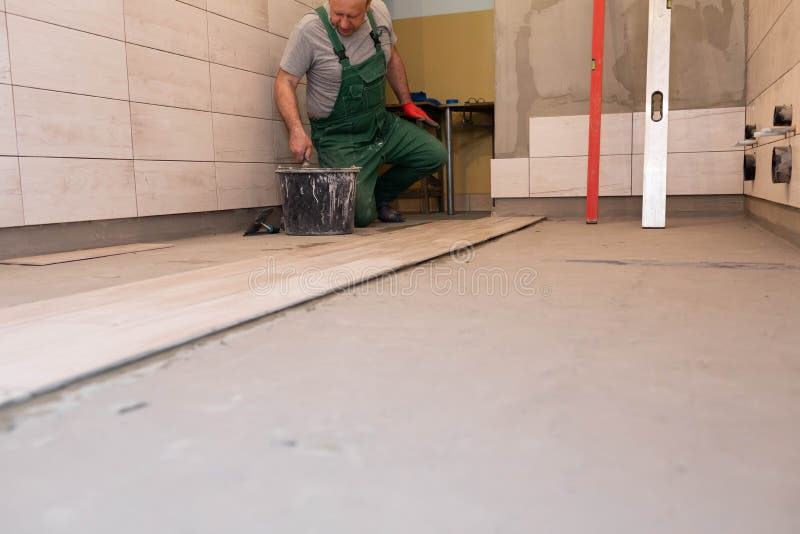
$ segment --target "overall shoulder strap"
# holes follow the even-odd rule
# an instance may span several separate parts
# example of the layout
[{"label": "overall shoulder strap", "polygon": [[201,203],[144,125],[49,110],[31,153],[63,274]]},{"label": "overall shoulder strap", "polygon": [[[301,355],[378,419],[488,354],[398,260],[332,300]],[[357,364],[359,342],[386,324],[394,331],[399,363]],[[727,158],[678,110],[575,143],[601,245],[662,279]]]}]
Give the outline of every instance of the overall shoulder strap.
[{"label": "overall shoulder strap", "polygon": [[336,31],[330,22],[329,15],[322,5],[315,9],[316,12],[320,18],[327,32],[335,53],[338,56],[340,63],[349,62],[345,49]]},{"label": "overall shoulder strap", "polygon": [[370,36],[373,40],[375,44],[376,49],[380,51],[382,50],[380,39],[377,32],[377,25],[375,21],[372,9],[368,9],[367,15],[371,28]]}]

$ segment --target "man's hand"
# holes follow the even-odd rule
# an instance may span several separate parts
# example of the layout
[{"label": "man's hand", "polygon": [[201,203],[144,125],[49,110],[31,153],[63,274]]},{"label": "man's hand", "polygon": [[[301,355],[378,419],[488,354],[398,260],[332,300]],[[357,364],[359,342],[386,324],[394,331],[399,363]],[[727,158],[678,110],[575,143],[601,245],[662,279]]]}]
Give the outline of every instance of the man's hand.
[{"label": "man's hand", "polygon": [[409,102],[402,106],[404,116],[410,118],[417,120],[421,120],[427,125],[435,128],[439,128],[439,124],[432,120],[423,110],[413,103]]},{"label": "man's hand", "polygon": [[295,156],[297,162],[310,161],[313,147],[312,141],[304,129],[301,127],[299,128],[295,128],[290,132],[289,145],[291,151]]}]

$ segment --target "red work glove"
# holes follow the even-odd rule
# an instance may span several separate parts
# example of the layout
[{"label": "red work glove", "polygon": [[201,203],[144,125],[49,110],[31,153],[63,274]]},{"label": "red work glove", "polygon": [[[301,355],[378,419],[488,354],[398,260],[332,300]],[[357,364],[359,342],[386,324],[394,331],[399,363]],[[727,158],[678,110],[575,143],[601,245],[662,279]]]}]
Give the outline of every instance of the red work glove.
[{"label": "red work glove", "polygon": [[435,128],[439,128],[439,124],[431,119],[423,110],[413,103],[409,102],[410,103],[403,104],[402,107],[404,116],[410,118],[418,120],[422,120],[427,125]]}]

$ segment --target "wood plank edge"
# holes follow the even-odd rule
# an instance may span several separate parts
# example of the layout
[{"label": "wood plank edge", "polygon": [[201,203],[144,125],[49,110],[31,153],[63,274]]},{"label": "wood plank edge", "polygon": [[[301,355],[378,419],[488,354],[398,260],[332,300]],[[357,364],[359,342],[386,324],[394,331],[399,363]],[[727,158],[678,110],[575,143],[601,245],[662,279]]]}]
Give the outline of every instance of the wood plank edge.
[{"label": "wood plank edge", "polygon": [[[528,221],[523,222],[517,227],[477,240],[457,249],[450,249],[440,254],[390,268],[386,268],[358,280],[330,287],[318,294],[309,294],[295,302],[264,312],[258,312],[207,329],[183,338],[179,338],[161,347],[134,354],[85,372],[79,373],[50,384],[28,391],[7,394],[0,398],[0,410],[6,409],[101,376],[122,368],[151,358],[160,354],[186,346],[246,325],[276,314],[284,312],[311,302],[372,281],[394,273],[432,261],[468,247],[484,244],[533,226],[545,220],[545,217],[530,217]],[[509,217],[505,219],[527,219],[523,217]]]}]

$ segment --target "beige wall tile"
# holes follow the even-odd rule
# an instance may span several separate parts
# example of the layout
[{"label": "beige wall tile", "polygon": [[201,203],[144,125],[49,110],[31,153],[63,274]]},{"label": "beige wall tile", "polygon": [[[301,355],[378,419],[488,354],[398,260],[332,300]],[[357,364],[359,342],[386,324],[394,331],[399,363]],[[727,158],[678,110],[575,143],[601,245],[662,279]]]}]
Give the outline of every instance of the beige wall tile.
[{"label": "beige wall tile", "polygon": [[274,162],[273,135],[273,127],[274,121],[254,118],[240,117],[215,113],[213,116],[215,153],[217,162],[240,162],[261,163]]},{"label": "beige wall tile", "polygon": [[273,117],[273,90],[274,78],[267,76],[220,65],[211,64],[211,82],[213,98],[213,111],[226,114],[242,115],[267,119]]},{"label": "beige wall tile", "polygon": [[5,227],[20,226],[24,225],[23,207],[18,158],[14,157],[0,157],[0,227]]},{"label": "beige wall tile", "polygon": [[144,104],[131,103],[131,113],[134,154],[136,159],[153,160],[213,161],[213,150],[211,113]]},{"label": "beige wall tile", "polygon": [[17,155],[17,145],[15,120],[13,94],[12,87],[7,85],[0,85],[0,155]]},{"label": "beige wall tile", "polygon": [[294,156],[289,147],[289,136],[284,123],[280,120],[275,120],[272,125],[274,140],[274,149],[275,161],[281,163],[289,163],[294,162]]},{"label": "beige wall tile", "polygon": [[[266,74],[272,76],[277,76],[280,69],[280,62],[289,39],[271,34],[268,34],[267,63],[267,67]],[[306,80],[303,77],[303,82]]]},{"label": "beige wall tile", "polygon": [[[792,105],[796,115],[800,111],[800,63],[778,80],[747,106],[747,123],[756,125],[759,130],[772,126],[774,118],[774,109],[776,105]],[[773,139],[765,139],[766,142],[773,141]],[[794,123],[798,124],[799,120],[795,119]]]},{"label": "beige wall tile", "polygon": [[279,67],[280,57],[285,47],[286,39],[268,33],[259,29],[209,13],[209,42],[211,61],[215,63],[247,70],[261,74],[275,76]]},{"label": "beige wall tile", "polygon": [[753,54],[770,29],[775,23],[780,15],[792,0],[756,0],[750,2],[748,11],[747,40],[747,53],[748,59]]},{"label": "beige wall tile", "polygon": [[63,26],[117,39],[124,40],[123,0],[70,0],[66,2],[62,0],[7,0],[7,12],[28,17]]},{"label": "beige wall tile", "polygon": [[[589,115],[578,115],[576,116],[539,117],[530,118],[530,157],[549,157],[582,156],[588,155]],[[604,114],[602,118],[601,145],[601,155],[609,155],[630,154],[632,139],[632,117],[629,112],[619,114]]]},{"label": "beige wall tile", "polygon": [[750,102],[793,66],[800,60],[800,32],[796,29],[800,21],[800,3],[792,2],[781,17],[777,21],[758,48],[752,55],[747,64],[747,102]]},{"label": "beige wall tile", "polygon": [[469,211],[469,194],[457,193],[454,196],[454,210],[457,212],[465,212]]},{"label": "beige wall tile", "polygon": [[206,9],[207,7],[207,1],[205,0],[181,0],[185,3],[198,7],[202,9]]},{"label": "beige wall tile", "polygon": [[742,140],[745,123],[745,109],[741,107],[731,108],[693,110],[682,110],[670,112],[668,152],[677,152],[742,151],[734,146],[738,140]]},{"label": "beige wall tile", "polygon": [[158,161],[146,161],[136,160],[135,165],[136,187],[137,192],[139,216],[147,216],[167,214],[212,211],[218,209],[214,163]]},{"label": "beige wall tile", "polygon": [[14,94],[18,140],[20,155],[33,156],[128,159],[132,157],[130,111],[128,102],[19,87],[15,87]]},{"label": "beige wall tile", "polygon": [[474,212],[488,212],[492,210],[493,206],[492,199],[489,194],[469,194],[469,211]]},{"label": "beige wall tile", "polygon": [[209,72],[209,66],[207,62],[135,45],[127,44],[127,50],[131,100],[138,102],[211,111],[211,94]]},{"label": "beige wall tile", "polygon": [[[743,194],[743,176],[742,167],[743,150],[737,152],[719,152],[677,153],[669,154],[667,164],[667,195],[700,195]],[[633,160],[633,171],[632,190],[634,195],[642,195],[644,159],[642,155],[634,155]]]},{"label": "beige wall tile", "polygon": [[8,44],[8,38],[6,20],[6,13],[0,13],[0,83],[11,83],[11,75]]},{"label": "beige wall tile", "polygon": [[288,38],[294,27],[304,14],[311,11],[311,8],[294,0],[269,0],[269,31]]},{"label": "beige wall tile", "polygon": [[136,0],[125,2],[125,19],[128,42],[147,46],[204,60],[208,60],[208,36],[206,12],[189,5],[173,0]]},{"label": "beige wall tile", "polygon": [[530,170],[529,166],[530,160],[527,158],[516,158],[512,159],[493,159],[491,162],[491,196],[495,198],[525,198],[529,197],[530,191]]},{"label": "beige wall tile", "polygon": [[280,205],[279,188],[275,173],[276,165],[257,163],[228,163],[216,162],[219,209],[230,209]]},{"label": "beige wall tile", "polygon": [[[685,110],[674,110],[669,112],[669,132],[668,149],[669,153],[678,152],[694,152],[733,151],[742,150],[732,145],[744,138],[745,114],[745,108],[741,107],[734,108],[716,108]],[[634,113],[633,154],[642,154],[644,149],[645,113]]]},{"label": "beige wall tile", "polygon": [[120,41],[9,14],[8,19],[9,46],[14,81],[17,85],[128,100],[128,87],[124,44]]},{"label": "beige wall tile", "polygon": [[772,151],[775,146],[792,146],[793,154],[800,153],[800,137],[796,136],[789,140],[783,140],[773,144],[760,146],[755,150],[757,163],[757,173],[755,182],[751,182],[750,187],[745,189],[746,194],[778,203],[800,208],[800,180],[796,175],[798,171],[793,169],[793,178],[791,184],[772,184]]},{"label": "beige wall tile", "polygon": [[136,217],[136,202],[134,186],[133,162],[128,160],[93,160],[50,158],[19,158],[24,196],[26,225]]},{"label": "beige wall tile", "polygon": [[275,0],[207,0],[207,8],[210,12],[266,30],[269,29],[268,24],[268,16],[267,3],[273,4]]},{"label": "beige wall tile", "polygon": [[[562,197],[585,196],[587,187],[587,174],[588,156],[579,156],[577,157],[533,158],[530,163],[531,179],[530,177],[531,197]],[[601,156],[600,169],[600,196],[625,196],[631,194],[631,155],[613,155],[611,156]]]}]

